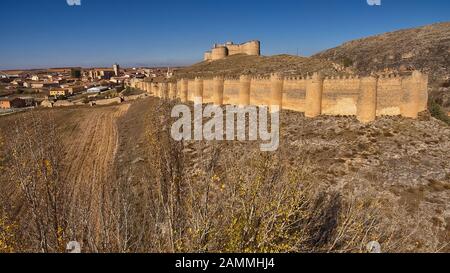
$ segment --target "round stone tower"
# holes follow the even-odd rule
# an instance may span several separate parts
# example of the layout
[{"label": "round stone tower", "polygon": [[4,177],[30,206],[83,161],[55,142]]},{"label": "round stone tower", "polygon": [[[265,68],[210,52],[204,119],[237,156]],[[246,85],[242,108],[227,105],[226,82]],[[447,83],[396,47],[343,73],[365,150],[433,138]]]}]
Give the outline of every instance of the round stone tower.
[{"label": "round stone tower", "polygon": [[260,48],[260,41],[254,40],[255,41],[251,41],[244,44],[243,47],[244,47],[243,50],[245,54],[255,56],[259,56],[261,55]]},{"label": "round stone tower", "polygon": [[210,61],[212,59],[212,55],[211,57],[212,53],[210,51],[206,51],[208,52],[205,52],[204,57],[204,61]]},{"label": "round stone tower", "polygon": [[378,79],[374,77],[365,77],[360,80],[360,91],[358,99],[357,114],[357,119],[361,122],[366,123],[374,121],[376,118],[377,94],[377,87]]},{"label": "round stone tower", "polygon": [[322,105],[323,82],[323,78],[322,74],[318,73],[314,73],[312,78],[308,79],[307,84],[305,102],[306,106],[305,107],[305,116],[309,118],[313,118],[318,116],[322,114],[322,110],[321,103]]},{"label": "round stone tower", "polygon": [[270,79],[271,83],[271,101],[270,105],[271,109],[270,108],[271,113],[280,111],[282,109],[283,89],[284,83],[284,79],[282,75],[278,73],[273,73],[275,74],[272,74]]},{"label": "round stone tower", "polygon": [[215,76],[213,80],[213,85],[214,101],[214,105],[219,106],[223,105],[223,101],[224,85],[224,77],[219,76]]},{"label": "round stone tower", "polygon": [[239,99],[239,103],[241,107],[248,106],[250,103],[250,99],[251,81],[251,77],[248,75],[244,75],[240,76],[240,82]]},{"label": "round stone tower", "polygon": [[410,78],[406,78],[402,80],[402,85],[403,93],[402,103],[400,107],[402,116],[415,119],[418,117],[418,113],[426,109],[426,106],[428,98],[427,91],[427,87],[428,77],[418,71],[414,71]]},{"label": "round stone tower", "polygon": [[226,58],[228,55],[228,49],[224,46],[219,46],[217,47],[212,49],[211,55],[211,59],[214,60],[218,60]]}]

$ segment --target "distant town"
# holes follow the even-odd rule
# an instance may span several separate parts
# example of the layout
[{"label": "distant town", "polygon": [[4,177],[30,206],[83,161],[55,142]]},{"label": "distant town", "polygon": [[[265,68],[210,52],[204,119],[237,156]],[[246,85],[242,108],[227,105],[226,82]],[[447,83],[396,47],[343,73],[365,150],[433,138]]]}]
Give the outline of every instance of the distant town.
[{"label": "distant town", "polygon": [[74,105],[94,104],[98,100],[115,98],[132,95],[136,95],[142,91],[129,88],[131,82],[137,80],[146,79],[150,79],[158,81],[169,79],[173,76],[177,68],[121,68],[119,64],[115,64],[108,68],[90,68],[86,69],[79,67],[57,68],[26,70],[8,70],[0,71],[0,115],[4,115],[17,112],[23,111],[41,106],[46,107]]}]

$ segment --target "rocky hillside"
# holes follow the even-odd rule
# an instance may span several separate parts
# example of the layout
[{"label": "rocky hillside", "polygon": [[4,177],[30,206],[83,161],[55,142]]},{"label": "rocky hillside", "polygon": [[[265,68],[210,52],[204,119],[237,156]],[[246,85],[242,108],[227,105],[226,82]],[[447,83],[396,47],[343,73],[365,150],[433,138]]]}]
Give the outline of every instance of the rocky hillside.
[{"label": "rocky hillside", "polygon": [[348,42],[336,48],[330,49],[313,56],[313,58],[319,58],[338,63],[346,67],[350,67],[360,74],[368,74],[374,71],[401,72],[418,69],[429,74],[433,82],[438,81],[448,80],[450,73],[449,69],[450,63],[450,22],[397,31]]},{"label": "rocky hillside", "polygon": [[[337,117],[323,116],[313,119],[305,118],[301,112],[281,111],[280,149],[273,153],[261,153],[259,149],[260,141],[194,141],[174,142],[167,138],[170,129],[167,125],[175,120],[170,118],[171,109],[176,102],[160,102],[154,97],[134,103],[119,122],[119,147],[114,168],[120,179],[132,187],[134,206],[156,198],[147,198],[140,192],[147,187],[155,174],[167,175],[167,181],[178,172],[183,172],[183,182],[194,186],[192,194],[187,190],[181,191],[180,198],[188,192],[194,196],[209,196],[208,215],[202,219],[210,219],[211,231],[208,251],[222,251],[224,245],[234,250],[239,250],[240,244],[223,244],[233,234],[241,234],[241,228],[261,235],[272,215],[282,214],[292,199],[297,201],[292,207],[299,207],[300,197],[291,199],[289,195],[296,192],[297,183],[301,183],[302,193],[311,185],[310,190],[339,196],[339,201],[331,207],[332,213],[323,215],[318,213],[320,219],[331,219],[333,224],[339,214],[337,224],[324,225],[323,230],[340,231],[339,224],[361,224],[360,219],[352,219],[348,223],[341,218],[344,211],[357,218],[360,210],[365,220],[369,219],[372,226],[362,240],[379,240],[385,252],[450,252],[450,164],[448,152],[450,148],[450,127],[423,112],[418,120],[405,119],[400,117],[382,117],[369,124],[361,124],[353,117]],[[270,233],[277,238],[268,248],[310,251],[308,242],[298,243],[291,232],[286,241],[275,236],[279,231],[272,227]],[[248,215],[256,215],[258,228],[254,229],[252,220],[238,225],[229,219],[240,214],[240,207],[235,206],[241,202],[248,208]],[[182,212],[195,214],[205,198],[199,198],[192,202],[180,202]],[[344,236],[358,242],[360,226],[355,225],[343,232]],[[346,241],[336,245],[338,249],[326,249],[332,252],[345,252]],[[375,202],[375,208],[368,204],[357,206],[359,200]],[[243,236],[241,240],[259,240],[259,236]],[[168,169],[154,172],[155,165]],[[156,243],[163,237],[156,232]],[[165,160],[163,164],[158,163],[161,156]],[[151,242],[139,245],[151,247]],[[182,215],[175,221],[181,224]],[[352,207],[345,207],[347,202],[351,203]],[[190,214],[188,219],[198,219]],[[320,251],[321,245],[312,251]],[[142,226],[142,217],[137,222]]]},{"label": "rocky hillside", "polygon": [[260,74],[266,74],[277,71],[287,74],[303,74],[320,71],[330,75],[346,73],[363,75],[375,72],[392,72],[397,73],[406,72],[417,69],[429,74],[433,83],[444,85],[450,78],[449,68],[450,64],[450,22],[397,31],[348,42],[338,47],[321,52],[309,58],[287,55],[281,55],[262,57],[239,55],[231,56],[225,59],[211,62],[202,62],[178,71],[180,77],[197,75],[202,76],[212,74],[234,75],[243,73]]},{"label": "rocky hillside", "polygon": [[323,59],[302,57],[288,55],[260,56],[234,55],[221,60],[210,62],[202,62],[182,69],[177,72],[177,77],[181,78],[183,77],[210,76],[220,74],[226,76],[235,76],[243,74],[263,75],[267,75],[274,72],[280,72],[287,75],[302,75],[318,71],[322,71],[328,75],[337,75],[339,71],[332,62]]},{"label": "rocky hillside", "polygon": [[[280,147],[276,152],[268,154],[259,152],[260,141],[253,142],[227,141],[184,141],[180,147],[162,145],[164,134],[152,132],[156,140],[154,146],[173,153],[177,147],[182,154],[185,175],[183,179],[200,186],[212,176],[214,181],[209,189],[211,196],[211,204],[220,204],[228,209],[211,208],[222,216],[231,211],[236,214],[230,203],[237,203],[232,197],[237,188],[245,196],[247,189],[256,192],[257,200],[254,210],[263,215],[259,227],[264,227],[261,223],[277,210],[273,208],[265,210],[264,206],[271,203],[272,196],[288,189],[292,183],[309,181],[315,190],[338,193],[346,203],[358,200],[378,200],[376,216],[381,218],[373,229],[390,235],[386,237],[377,235],[366,235],[371,238],[379,238],[386,252],[410,252],[450,251],[450,172],[449,150],[450,146],[450,127],[423,112],[417,121],[398,117],[383,117],[370,124],[361,124],[353,117],[334,117],[324,116],[313,119],[305,118],[301,112],[281,111]],[[149,147],[147,154],[134,155],[133,149],[140,150],[147,145],[145,130],[140,133],[131,128],[120,138],[129,143],[119,150],[118,157],[125,160],[114,169],[121,170],[133,165],[136,171],[127,173],[123,180],[139,185],[139,169],[152,173],[148,166],[156,160],[151,156],[160,153]],[[144,116],[150,117],[150,128],[164,128],[170,114],[171,105],[166,109],[156,101],[141,101],[140,110],[133,113],[133,106],[124,118],[124,124],[135,124]],[[208,219],[219,219],[215,224],[219,228],[228,225],[221,220],[228,218],[212,215]],[[341,205],[335,205],[335,212],[345,210]],[[217,241],[225,233],[219,232],[213,241]],[[284,196],[283,201],[279,204],[288,204],[290,199]],[[251,207],[254,201],[247,200],[246,206]],[[247,188],[237,185],[241,181]],[[264,169],[263,174],[259,174],[260,168]],[[140,157],[142,162],[134,164]],[[401,234],[394,235],[399,230]],[[296,236],[286,236],[291,239]],[[332,219],[334,214],[328,215]],[[383,227],[384,220],[387,225]]]}]

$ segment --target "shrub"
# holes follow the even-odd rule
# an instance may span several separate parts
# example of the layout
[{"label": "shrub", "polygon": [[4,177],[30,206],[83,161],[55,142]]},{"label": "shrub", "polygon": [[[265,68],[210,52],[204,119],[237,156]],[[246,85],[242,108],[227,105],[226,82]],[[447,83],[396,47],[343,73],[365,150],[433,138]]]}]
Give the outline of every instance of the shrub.
[{"label": "shrub", "polygon": [[16,227],[0,210],[0,253],[11,253],[15,251],[14,245],[15,243],[15,234],[14,234]]},{"label": "shrub", "polygon": [[[37,112],[29,112],[19,120],[11,138],[11,167],[8,164],[9,184],[0,184],[0,251],[39,252],[62,252],[68,239],[75,239],[82,243],[83,252],[245,252],[249,253],[272,252],[364,252],[367,242],[374,240],[381,242],[384,252],[408,251],[414,237],[404,225],[410,224],[399,209],[388,202],[363,193],[348,193],[327,188],[317,176],[317,167],[308,155],[298,155],[291,164],[286,164],[287,149],[279,149],[276,153],[244,152],[238,143],[175,142],[170,134],[172,104],[155,100],[146,118],[146,145],[142,145],[144,173],[134,172],[137,164],[129,164],[130,176],[110,176],[107,184],[93,188],[80,187],[80,183],[66,183],[63,165],[65,152],[61,145],[62,141],[49,112],[42,116],[36,116]],[[9,215],[14,215],[14,223],[2,211],[4,205],[22,208],[17,215],[8,210]]]},{"label": "shrub", "polygon": [[353,66],[353,62],[354,64],[353,60],[347,57],[344,57],[342,60],[342,62],[345,68],[346,66],[346,68],[349,67]]},{"label": "shrub", "polygon": [[430,113],[433,117],[442,121],[449,125],[450,125],[450,118],[447,114],[438,103],[434,100],[430,100],[429,103],[429,109]]},{"label": "shrub", "polygon": [[[221,143],[183,143],[172,141],[169,131],[170,118],[161,113],[170,113],[170,107],[160,104],[149,117],[149,124],[147,131],[149,146],[147,154],[149,165],[147,169],[152,176],[134,185],[130,185],[126,181],[120,182],[123,188],[116,191],[120,196],[121,207],[128,208],[120,218],[126,219],[127,227],[120,228],[135,233],[128,241],[130,247],[125,251],[136,252],[245,252],[249,253],[272,252],[364,252],[366,244],[373,239],[382,242],[384,251],[396,251],[401,244],[402,236],[398,236],[399,231],[388,226],[380,210],[380,201],[367,196],[356,199],[347,199],[339,193],[320,186],[312,171],[311,163],[307,157],[297,159],[297,164],[287,169],[283,164],[283,152],[270,154],[257,152],[245,158],[252,158],[247,162],[242,162],[222,151]],[[183,151],[186,146],[194,147],[196,157],[188,160]],[[391,241],[392,236],[397,236],[396,247]],[[226,149],[233,149],[226,145]],[[203,153],[206,148],[209,152]]]}]

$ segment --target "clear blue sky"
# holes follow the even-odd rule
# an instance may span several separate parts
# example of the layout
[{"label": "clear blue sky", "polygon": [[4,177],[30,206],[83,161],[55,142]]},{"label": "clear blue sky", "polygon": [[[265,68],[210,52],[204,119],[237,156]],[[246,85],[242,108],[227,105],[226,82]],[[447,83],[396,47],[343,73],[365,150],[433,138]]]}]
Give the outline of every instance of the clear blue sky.
[{"label": "clear blue sky", "polygon": [[0,69],[70,66],[109,66],[115,62],[128,66],[192,64],[201,60],[204,52],[214,43],[227,41],[242,42],[254,39],[262,40],[262,54],[269,55],[284,53],[296,54],[297,47],[301,55],[309,55],[338,45],[349,40],[380,33],[438,22],[450,21],[450,0],[381,0],[381,7],[369,6],[365,0],[154,0],[81,0],[82,6],[69,6],[65,0],[1,0],[0,19],[2,33],[0,43]]}]

